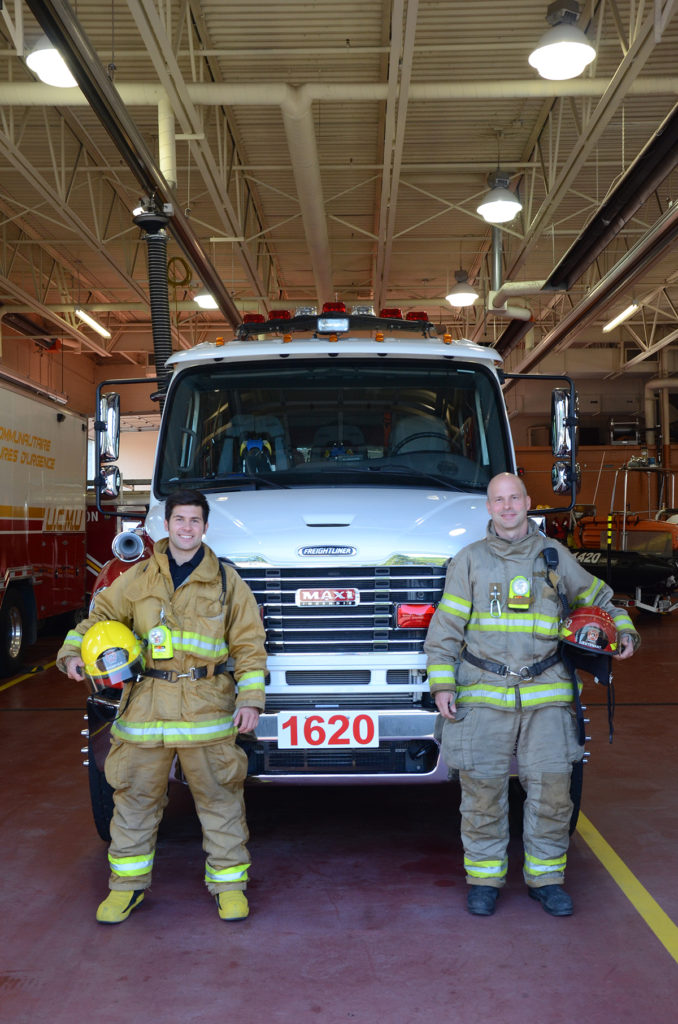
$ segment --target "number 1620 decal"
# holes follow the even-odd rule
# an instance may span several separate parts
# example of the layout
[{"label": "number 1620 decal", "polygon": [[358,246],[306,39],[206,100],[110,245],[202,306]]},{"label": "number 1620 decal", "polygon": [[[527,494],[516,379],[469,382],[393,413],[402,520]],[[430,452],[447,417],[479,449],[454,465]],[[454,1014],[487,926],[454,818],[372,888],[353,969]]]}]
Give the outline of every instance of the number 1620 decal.
[{"label": "number 1620 decal", "polygon": [[364,712],[322,711],[324,712],[299,712],[278,716],[278,748],[318,748],[327,747],[334,748],[377,747],[379,742],[378,731],[378,717]]}]

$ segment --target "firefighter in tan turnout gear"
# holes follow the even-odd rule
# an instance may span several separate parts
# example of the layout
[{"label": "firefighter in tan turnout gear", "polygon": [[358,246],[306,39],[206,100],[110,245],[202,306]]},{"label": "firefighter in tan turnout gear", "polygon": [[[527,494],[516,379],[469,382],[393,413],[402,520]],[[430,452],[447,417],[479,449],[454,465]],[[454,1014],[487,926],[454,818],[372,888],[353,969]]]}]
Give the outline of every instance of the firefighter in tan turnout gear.
[{"label": "firefighter in tan turnout gear", "polygon": [[[425,646],[429,684],[440,714],[442,754],[448,766],[460,770],[463,856],[468,887],[467,904],[470,913],[486,916],[492,914],[507,872],[508,818],[508,782],[511,758],[516,750],[520,780],[526,791],[523,828],[524,859],[523,872],[529,893],[554,917],[572,914],[572,900],[563,888],[572,804],[569,791],[572,765],[582,758],[572,705],[573,681],[558,655],[558,635],[562,609],[554,580],[572,608],[597,605],[612,614],[620,638],[617,658],[630,658],[640,640],[627,613],[611,604],[612,592],[601,580],[589,574],[563,546],[541,534],[527,516],[531,503],[521,479],[507,472],[491,479],[487,495],[488,525],[486,537],[462,549],[449,565],[443,597],[430,624]],[[544,548],[557,549],[557,577],[548,571]]]},{"label": "firefighter in tan turnout gear", "polygon": [[[264,706],[265,636],[256,602],[249,588],[229,565],[224,565],[202,540],[210,510],[203,493],[183,490],[167,498],[165,528],[169,536],[156,543],[151,558],[128,569],[95,598],[91,615],[67,635],[56,664],[73,679],[82,679],[83,671],[108,673],[107,665],[120,663],[120,632],[129,627],[145,648],[133,679],[123,687],[119,716],[112,726],[112,745],[105,764],[106,778],[114,790],[114,811],[111,827],[109,895],[97,909],[97,921],[112,924],[126,919],[150,886],[157,831],[166,802],[169,770],[175,753],[190,787],[202,827],[206,886],[216,898],[219,916],[226,921],[245,918],[249,912],[245,892],[249,863],[243,789],[247,768],[246,754],[235,742],[237,733],[254,731]],[[106,635],[114,636],[114,649],[91,653],[92,644],[106,647]],[[85,665],[82,655],[96,658],[96,667]],[[122,652],[122,662],[131,661],[136,652]],[[229,655],[233,661],[233,675],[225,668]]]}]

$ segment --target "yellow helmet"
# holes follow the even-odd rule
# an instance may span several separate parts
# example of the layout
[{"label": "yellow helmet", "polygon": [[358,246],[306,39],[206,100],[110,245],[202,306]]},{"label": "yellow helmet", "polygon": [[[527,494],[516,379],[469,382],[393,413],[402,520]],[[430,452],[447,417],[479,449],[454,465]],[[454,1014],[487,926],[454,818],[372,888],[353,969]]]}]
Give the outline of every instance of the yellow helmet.
[{"label": "yellow helmet", "polygon": [[119,622],[105,620],[96,623],[88,629],[83,638],[81,649],[81,656],[84,662],[85,675],[94,692],[107,688],[121,689],[126,681],[134,681],[143,673],[144,665],[143,649],[141,642],[128,627]]}]

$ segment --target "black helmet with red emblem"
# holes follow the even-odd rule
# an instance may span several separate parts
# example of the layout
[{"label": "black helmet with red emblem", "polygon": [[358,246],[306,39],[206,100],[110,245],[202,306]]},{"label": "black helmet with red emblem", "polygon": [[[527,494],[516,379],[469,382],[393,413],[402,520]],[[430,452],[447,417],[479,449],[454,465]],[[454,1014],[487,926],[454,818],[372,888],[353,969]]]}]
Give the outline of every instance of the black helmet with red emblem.
[{"label": "black helmet with red emblem", "polygon": [[609,685],[611,670],[611,656],[617,653],[619,641],[617,627],[611,615],[605,609],[595,606],[575,608],[561,623],[559,633],[561,644],[561,655],[568,666],[588,672],[594,675],[598,681],[605,685]]}]

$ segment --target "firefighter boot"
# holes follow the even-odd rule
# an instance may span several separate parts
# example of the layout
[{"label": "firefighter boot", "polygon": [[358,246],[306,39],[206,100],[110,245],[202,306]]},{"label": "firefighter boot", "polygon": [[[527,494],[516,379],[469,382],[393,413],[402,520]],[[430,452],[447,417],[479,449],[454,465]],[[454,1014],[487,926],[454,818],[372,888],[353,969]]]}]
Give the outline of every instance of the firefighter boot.
[{"label": "firefighter boot", "polygon": [[144,897],[144,889],[133,891],[123,891],[111,890],[107,898],[99,905],[96,914],[96,920],[101,923],[110,924],[120,923],[127,919],[132,910],[140,904]]},{"label": "firefighter boot", "polygon": [[215,897],[217,904],[219,916],[222,920],[231,921],[240,920],[246,918],[249,913],[249,909],[248,902],[243,892],[239,890],[228,890],[216,894]]},{"label": "firefighter boot", "polygon": [[560,885],[554,884],[537,887],[529,887],[529,893],[530,897],[540,902],[544,910],[552,916],[570,916],[573,912],[573,906],[571,898]]},{"label": "firefighter boot", "polygon": [[499,888],[483,885],[473,885],[469,887],[467,897],[467,908],[471,914],[482,916],[489,916],[494,913],[499,892]]}]

